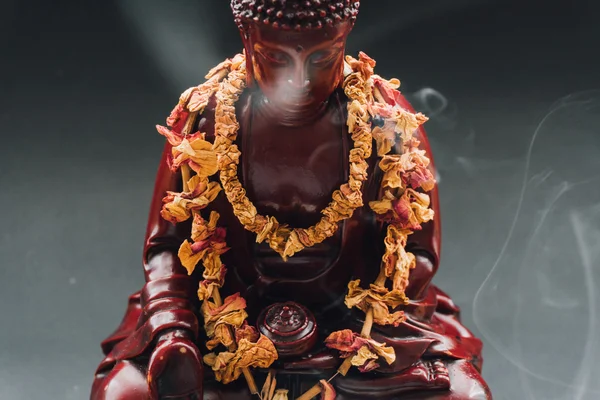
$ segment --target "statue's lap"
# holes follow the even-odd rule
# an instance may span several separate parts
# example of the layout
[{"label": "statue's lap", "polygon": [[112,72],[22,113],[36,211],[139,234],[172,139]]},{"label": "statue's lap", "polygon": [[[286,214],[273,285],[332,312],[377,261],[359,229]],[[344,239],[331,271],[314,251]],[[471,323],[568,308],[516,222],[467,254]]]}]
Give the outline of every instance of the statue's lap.
[{"label": "statue's lap", "polygon": [[[408,400],[488,400],[492,398],[489,389],[481,384],[481,379],[477,370],[471,363],[465,360],[446,360],[441,362],[447,370],[447,374],[438,378],[441,382],[449,377],[449,389],[426,388],[429,384],[422,379],[426,376],[414,376],[412,380],[406,375],[414,375],[420,372],[424,374],[431,373],[424,370],[417,371],[413,368],[397,374],[385,376],[364,375],[359,377],[344,377],[336,378],[337,400],[366,400],[370,399],[393,400],[397,399]],[[147,400],[149,395],[143,366],[130,361],[117,362],[113,370],[103,378],[98,378],[94,385],[98,396],[92,400]],[[204,400],[250,400],[256,397],[251,395],[242,379],[227,385],[223,385],[211,379],[206,379],[204,389]],[[316,374],[308,372],[290,374],[285,371],[277,371],[278,382],[285,382],[291,399],[307,390],[320,380],[328,377],[323,374]],[[258,371],[257,378],[261,378],[266,375],[263,371]],[[396,387],[393,383],[394,379],[400,381]]]},{"label": "statue's lap", "polygon": [[[476,366],[480,364],[478,346],[475,338],[465,336],[457,340],[458,349],[446,350],[450,354],[472,354],[472,358],[458,359],[446,356],[432,346],[406,368],[386,373],[377,371],[363,374],[352,368],[346,377],[338,376],[334,381],[339,400],[397,399],[408,400],[491,400],[489,390],[485,385]],[[132,360],[120,360],[98,373],[94,384],[92,400],[144,400],[150,398],[146,379],[147,359],[142,356]],[[271,368],[276,372],[277,382],[290,391],[289,398],[295,398],[323,379],[327,380],[335,374],[335,365],[339,364],[338,360],[329,361],[331,367],[323,368],[310,364],[304,369],[297,368],[291,369],[284,366],[293,364],[290,359],[285,359]],[[205,366],[205,377],[203,385],[204,399],[248,400],[252,399],[247,386],[242,377],[236,381],[225,385],[215,381],[211,371]],[[437,329],[432,335],[443,335],[443,330],[447,334],[446,341],[455,334],[453,327],[461,325],[455,309],[455,314],[449,314],[442,304],[451,300],[432,285],[432,292],[439,300],[435,316]],[[131,305],[140,299],[135,295],[130,298],[130,305],[124,319],[125,323],[115,334],[122,338],[124,333],[135,330],[136,315],[140,314],[140,309]],[[414,345],[415,337],[403,339],[394,336],[388,340],[396,344],[397,349],[411,349]],[[265,381],[267,371],[256,370],[256,379],[258,383]],[[404,334],[408,326],[390,331]]]}]

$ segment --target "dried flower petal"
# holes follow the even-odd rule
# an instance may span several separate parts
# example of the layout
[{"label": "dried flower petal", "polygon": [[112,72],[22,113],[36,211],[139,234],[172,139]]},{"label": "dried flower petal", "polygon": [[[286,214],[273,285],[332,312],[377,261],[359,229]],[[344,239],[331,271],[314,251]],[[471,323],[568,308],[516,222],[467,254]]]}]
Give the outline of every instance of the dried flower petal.
[{"label": "dried flower petal", "polygon": [[212,369],[216,371],[225,369],[231,361],[236,354],[229,352],[222,352],[218,354],[212,353],[207,354],[203,358],[204,362],[208,365],[212,367]]},{"label": "dried flower petal", "polygon": [[374,360],[378,360],[378,356],[375,353],[371,352],[367,346],[363,346],[359,348],[359,349],[353,357],[351,361],[353,366],[360,367],[367,364]]},{"label": "dried flower petal", "polygon": [[358,367],[359,371],[362,373],[366,373],[374,370],[380,367],[379,363],[376,360],[372,359],[368,359],[365,364]]},{"label": "dried flower petal", "polygon": [[183,140],[183,135],[169,128],[158,125],[156,125],[156,128],[159,133],[160,134],[166,138],[168,142],[171,146],[176,146],[180,145]]},{"label": "dried flower petal", "polygon": [[333,386],[328,382],[324,380],[320,380],[319,383],[321,387],[321,396],[320,400],[335,400],[336,396],[336,392]]},{"label": "dried flower petal", "polygon": [[246,301],[237,293],[226,298],[221,306],[217,306],[212,300],[205,300],[202,304],[201,309],[204,320],[204,325],[206,333],[211,340],[206,345],[210,350],[220,343],[227,347],[233,344],[233,339],[229,333],[229,325],[239,329],[243,324],[247,316],[246,309]]},{"label": "dried flower petal", "polygon": [[380,287],[372,285],[366,290],[360,288],[360,280],[355,280],[348,283],[349,290],[344,302],[348,308],[356,307],[365,312],[372,308],[375,323],[381,325],[389,325],[398,326],[405,321],[405,316],[402,311],[390,312],[390,310],[402,305],[408,304],[408,300],[402,291],[396,290],[389,291],[384,287]]},{"label": "dried flower petal", "polygon": [[393,291],[397,291],[404,293],[408,285],[409,274],[411,269],[415,268],[416,264],[415,256],[412,253],[405,251],[409,230],[402,230],[397,228],[393,225],[389,225],[387,229],[386,237],[384,241],[386,248],[382,261],[383,271],[387,277],[393,276],[392,283]]},{"label": "dried flower petal", "polygon": [[[365,347],[371,352],[384,359],[388,364],[392,364],[395,360],[395,354],[393,348],[387,346],[372,339],[362,337],[348,329],[334,332],[325,339],[325,343],[327,347],[341,351],[344,354],[348,354],[354,357],[356,356],[363,346]],[[362,356],[364,356],[364,361],[367,362],[369,358],[365,357],[369,354],[362,350]],[[357,358],[352,360],[358,362],[361,358]]]},{"label": "dried flower petal", "polygon": [[203,256],[203,253],[199,252],[195,253],[190,242],[186,240],[181,245],[178,251],[178,257],[180,260],[182,265],[187,271],[190,276],[195,269],[196,265],[199,263]]},{"label": "dried flower petal", "polygon": [[213,369],[217,381],[227,384],[238,379],[244,368],[256,367],[261,368],[268,368],[277,358],[277,352],[272,342],[262,334],[256,343],[251,342],[246,339],[241,339],[238,345],[237,351],[233,354],[226,352],[215,355],[212,353],[204,357],[204,362]]},{"label": "dried flower petal", "polygon": [[191,217],[193,211],[198,211],[204,208],[215,199],[221,189],[217,182],[209,182],[206,178],[202,179],[196,176],[189,180],[189,192],[175,193],[177,192],[167,192],[167,196],[163,198],[164,205],[161,211],[161,216],[165,219],[173,223],[183,222]]},{"label": "dried flower petal", "polygon": [[429,221],[434,218],[434,211],[429,208],[430,200],[427,194],[418,192],[410,188],[405,190],[398,190],[401,194],[396,198],[394,194],[390,191],[386,191],[382,200],[373,201],[369,203],[370,208],[378,215],[380,220],[394,225],[401,229],[406,230],[414,231],[423,229],[421,224]]},{"label": "dried flower petal", "polygon": [[357,60],[350,56],[346,56],[346,61],[350,66],[353,70],[359,72],[363,76],[365,80],[369,79],[373,74],[373,69],[377,63],[373,59],[368,56],[363,52],[359,52],[359,59]]},{"label": "dried flower petal", "polygon": [[392,129],[388,129],[384,126],[383,128],[378,126],[372,130],[373,137],[376,142],[377,150],[377,155],[381,157],[382,156],[390,152],[394,145],[396,141],[396,132]]},{"label": "dried flower petal", "polygon": [[205,79],[209,79],[221,72],[221,71],[225,70],[227,71],[231,69],[232,61],[231,59],[226,59],[214,67],[206,74]]},{"label": "dried flower petal", "polygon": [[173,164],[173,168],[178,168],[185,163],[201,177],[208,177],[215,174],[218,170],[217,165],[217,153],[212,149],[212,144],[204,139],[204,135],[198,135],[196,134],[188,138],[184,138],[179,145],[172,148]]},{"label": "dried flower petal", "polygon": [[175,132],[182,132],[189,115],[189,113],[183,104],[179,103],[174,107],[166,121],[168,126]]},{"label": "dried flower petal", "polygon": [[220,288],[221,284],[214,281],[204,280],[200,282],[198,293],[198,298],[202,301],[213,298],[214,292]]},{"label": "dried flower petal", "polygon": [[256,328],[250,325],[245,321],[244,322],[241,327],[236,329],[235,333],[236,339],[236,343],[243,339],[245,339],[251,342],[256,342],[259,338],[259,333]]},{"label": "dried flower petal", "polygon": [[204,269],[203,274],[203,278],[207,280],[219,282],[219,283],[223,282],[223,276],[226,270],[221,260],[220,255],[214,252],[207,252],[203,258],[203,263]]}]

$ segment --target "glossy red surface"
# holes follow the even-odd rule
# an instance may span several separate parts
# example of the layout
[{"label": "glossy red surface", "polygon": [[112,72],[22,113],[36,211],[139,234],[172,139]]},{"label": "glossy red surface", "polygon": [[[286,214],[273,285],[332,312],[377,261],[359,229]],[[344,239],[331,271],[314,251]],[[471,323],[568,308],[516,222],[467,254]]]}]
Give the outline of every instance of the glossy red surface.
[{"label": "glossy red surface", "polygon": [[260,332],[271,340],[276,348],[280,360],[287,358],[309,354],[317,341],[317,326],[314,317],[310,311],[304,307],[294,302],[287,302],[285,303],[276,303],[264,309],[259,316],[256,325]]},{"label": "glossy red surface", "polygon": [[[320,212],[330,201],[332,192],[347,179],[350,141],[345,122],[346,98],[339,89],[340,61],[344,50],[333,54],[328,67],[318,68],[310,65],[313,56],[323,50],[323,43],[344,41],[350,27],[339,25],[317,34],[294,34],[287,38],[265,28],[250,32],[245,41],[246,51],[263,52],[267,46],[282,54],[250,57],[249,88],[237,104],[240,131],[237,143],[241,150],[240,179],[259,212],[295,226],[308,226],[320,219]],[[205,339],[199,326],[196,290],[201,276],[188,276],[175,255],[190,228],[185,224],[175,227],[160,217],[162,198],[167,190],[180,190],[181,177],[166,166],[167,144],[160,164],[149,217],[144,254],[145,285],[139,294],[132,296],[122,325],[102,344],[106,357],[98,368],[91,396],[92,400],[175,399],[251,399],[243,379],[226,386],[214,382],[211,371],[202,366],[200,354],[206,354]],[[333,237],[296,255],[286,262],[266,246],[256,244],[254,236],[240,225],[223,193],[210,207],[221,214],[220,225],[227,227],[227,242],[232,249],[222,257],[229,270],[223,293],[228,295],[239,291],[248,301],[249,323],[255,323],[262,311],[276,302],[294,301],[306,308],[315,318],[319,340],[289,357],[284,357],[274,364],[280,386],[290,390],[290,398],[297,396],[321,379],[330,377],[340,363],[336,353],[321,345],[323,338],[332,331],[347,328],[360,331],[364,314],[348,310],[342,302],[348,281],[357,278],[369,283],[376,278],[383,249],[384,228],[365,206],[344,222]],[[460,323],[459,310],[448,296],[430,283],[439,265],[440,243],[440,221],[438,195],[435,188],[430,194],[437,218],[411,237],[407,248],[417,256],[417,266],[411,273],[407,294],[413,300],[404,308],[409,319],[397,328],[374,326],[372,337],[394,347],[397,357],[393,364],[363,375],[352,369],[348,376],[333,380],[340,399],[390,399],[482,400],[492,398],[479,373],[481,366],[481,341]],[[381,175],[376,166],[376,157],[371,157],[368,181],[363,188],[364,204],[378,197]],[[287,98],[280,102],[272,100],[281,89],[282,82],[297,86],[305,85],[304,96]],[[198,129],[213,138],[213,102],[198,122]],[[425,133],[421,128],[418,133],[424,149],[432,157]],[[402,96],[386,100],[413,109]],[[256,371],[257,383],[262,384],[265,371]],[[278,64],[287,56],[287,68]]]}]

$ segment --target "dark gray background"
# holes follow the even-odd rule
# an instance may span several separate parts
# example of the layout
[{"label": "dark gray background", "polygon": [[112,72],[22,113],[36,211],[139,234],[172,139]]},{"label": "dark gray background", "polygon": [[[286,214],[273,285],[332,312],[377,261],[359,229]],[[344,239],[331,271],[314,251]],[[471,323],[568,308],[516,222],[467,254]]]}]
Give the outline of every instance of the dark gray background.
[{"label": "dark gray background", "polygon": [[[464,322],[484,339],[484,374],[497,400],[575,400],[600,398],[598,298],[600,247],[600,91],[600,23],[600,8],[596,1],[425,1],[365,0],[347,51],[353,54],[362,49],[378,61],[378,74],[403,80],[403,91],[432,118],[427,125],[439,170],[443,223],[443,262],[435,281],[463,308]],[[209,67],[240,50],[240,43],[225,0],[28,1],[0,2],[0,133],[0,399],[87,399],[94,370],[101,357],[99,342],[119,324],[129,294],[142,286],[141,248],[153,181],[163,140],[154,130],[155,123],[162,123],[183,89],[199,83]]]}]

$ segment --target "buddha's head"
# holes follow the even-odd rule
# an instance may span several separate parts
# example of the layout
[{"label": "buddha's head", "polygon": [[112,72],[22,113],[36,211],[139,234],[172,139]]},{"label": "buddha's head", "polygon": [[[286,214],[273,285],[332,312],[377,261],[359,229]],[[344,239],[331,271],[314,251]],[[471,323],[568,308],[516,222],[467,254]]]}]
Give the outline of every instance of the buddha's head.
[{"label": "buddha's head", "polygon": [[355,22],[360,2],[347,0],[232,0],[231,5],[237,25],[241,33],[247,57],[248,83],[258,85],[271,107],[277,110],[284,116],[292,120],[308,117],[321,107],[342,82],[346,39]]}]

